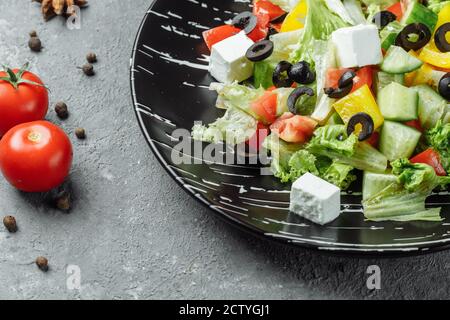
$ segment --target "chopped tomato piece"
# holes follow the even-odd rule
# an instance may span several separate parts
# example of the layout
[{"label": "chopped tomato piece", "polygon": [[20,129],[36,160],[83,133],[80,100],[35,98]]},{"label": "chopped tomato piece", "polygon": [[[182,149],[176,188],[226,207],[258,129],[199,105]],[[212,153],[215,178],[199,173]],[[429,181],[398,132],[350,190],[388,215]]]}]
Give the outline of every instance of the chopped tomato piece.
[{"label": "chopped tomato piece", "polygon": [[270,26],[279,33],[281,32],[282,24],[283,23],[271,23]]},{"label": "chopped tomato piece", "polygon": [[308,117],[298,115],[294,115],[291,113],[285,113],[271,126],[271,130],[277,133],[281,139],[287,142],[296,143],[304,143],[308,141],[312,136],[315,129],[318,123],[312,119]]},{"label": "chopped tomato piece", "polygon": [[237,34],[242,31],[240,29],[230,25],[223,25],[203,32],[203,37],[209,49],[211,50],[212,46],[217,43],[228,38]]},{"label": "chopped tomato piece", "polygon": [[271,21],[285,14],[285,11],[281,9],[278,5],[273,4],[271,1],[263,0],[258,0],[260,1],[255,1],[254,4],[253,11],[254,15],[265,14],[269,16],[269,20]]},{"label": "chopped tomato piece", "polygon": [[261,122],[258,122],[257,127],[257,129],[254,135],[246,142],[249,146],[251,151],[255,151],[258,152],[261,148],[265,139],[269,134],[270,133],[270,129],[265,125]]},{"label": "chopped tomato piece", "polygon": [[270,21],[270,18],[268,14],[261,13],[257,15],[257,19],[258,21],[257,25],[252,32],[250,32],[247,36],[255,42],[261,41],[261,40],[265,39],[268,33],[268,29]]},{"label": "chopped tomato piece", "polygon": [[403,10],[402,3],[400,2],[397,3],[387,8],[386,10],[396,15],[397,19],[397,21],[400,21],[403,15]]},{"label": "chopped tomato piece", "polygon": [[276,119],[278,96],[277,94],[271,91],[266,91],[263,96],[258,99],[252,103],[251,109],[254,113],[263,123],[268,124],[273,123]]},{"label": "chopped tomato piece", "polygon": [[373,80],[373,73],[374,75],[373,69],[370,65],[365,67],[361,68],[356,72],[356,76],[354,79],[354,85],[352,91],[353,92],[357,90],[363,86],[367,84],[370,88],[372,88]]},{"label": "chopped tomato piece", "polygon": [[337,88],[338,86],[339,80],[345,72],[352,70],[350,69],[343,68],[339,69],[335,68],[331,68],[327,70],[326,81],[326,87],[330,88]]},{"label": "chopped tomato piece", "polygon": [[423,129],[419,120],[413,120],[411,121],[405,122],[404,124],[408,126],[416,129],[421,132],[423,132]]},{"label": "chopped tomato piece", "polygon": [[373,146],[374,148],[378,148],[379,140],[380,136],[379,132],[375,131],[371,136],[366,142]]},{"label": "chopped tomato piece", "polygon": [[427,164],[431,166],[435,169],[436,174],[440,176],[446,176],[447,174],[440,161],[440,154],[433,149],[431,148],[417,155],[410,160],[413,163],[422,163]]}]

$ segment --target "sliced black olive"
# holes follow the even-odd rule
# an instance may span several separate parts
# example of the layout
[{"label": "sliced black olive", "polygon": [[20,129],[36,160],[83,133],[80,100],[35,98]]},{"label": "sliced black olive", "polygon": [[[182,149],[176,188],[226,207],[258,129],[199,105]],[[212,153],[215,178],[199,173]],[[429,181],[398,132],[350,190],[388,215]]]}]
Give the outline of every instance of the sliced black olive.
[{"label": "sliced black olive", "polygon": [[268,40],[262,40],[252,45],[248,50],[246,54],[247,59],[251,61],[256,62],[261,61],[267,58],[272,54],[274,49],[274,45],[272,41]]},{"label": "sliced black olive", "polygon": [[352,82],[349,86],[342,88],[336,88],[338,89],[332,88],[325,88],[324,91],[330,98],[335,99],[339,99],[343,98],[349,94],[353,88],[353,84]]},{"label": "sliced black olive", "polygon": [[247,34],[251,33],[255,28],[257,25],[257,18],[253,13],[249,12],[246,11],[239,14],[234,17],[231,24],[237,28],[242,29]]},{"label": "sliced black olive", "polygon": [[304,87],[299,87],[292,91],[293,92],[289,95],[287,103],[289,111],[294,114],[297,114],[297,109],[296,105],[299,98],[305,94],[309,95],[311,98],[315,94],[312,88],[306,87],[302,86]]},{"label": "sliced black olive", "polygon": [[450,33],[450,23],[445,23],[436,30],[435,37],[434,36],[436,47],[442,52],[450,52],[450,43],[447,41],[446,36],[449,31]]},{"label": "sliced black olive", "polygon": [[362,126],[362,130],[358,137],[359,141],[364,141],[370,138],[372,135],[374,131],[374,122],[371,116],[366,113],[360,112],[362,113],[358,113],[351,117],[348,123],[347,128],[347,133],[349,136],[355,131],[356,125],[361,124]]},{"label": "sliced black olive", "polygon": [[279,33],[275,28],[271,27],[269,27],[268,32],[266,38],[266,40],[269,40],[271,36]]},{"label": "sliced black olive", "polygon": [[338,84],[339,88],[345,88],[349,86],[353,86],[353,79],[356,77],[356,73],[350,70],[351,71],[346,71],[341,77],[339,80]]},{"label": "sliced black olive", "polygon": [[441,95],[441,96],[450,101],[450,73],[446,73],[441,79],[439,83],[439,92]]},{"label": "sliced black olive", "polygon": [[278,24],[284,22],[285,18],[287,17],[288,13],[285,13],[281,15],[282,16],[277,17],[270,21],[271,23]]},{"label": "sliced black olive", "polygon": [[389,11],[381,11],[374,15],[374,16],[372,20],[373,23],[376,24],[379,29],[383,29],[385,27],[390,23],[396,20],[397,18],[397,16],[391,12]]},{"label": "sliced black olive", "polygon": [[292,64],[286,61],[283,61],[279,62],[275,69],[273,73],[273,77],[272,78],[274,86],[278,88],[285,87],[291,87],[294,82],[292,79],[290,79],[288,75],[291,68],[292,68]]},{"label": "sliced black olive", "polygon": [[[407,25],[399,34],[396,39],[396,45],[401,47],[407,51],[412,50],[416,51],[424,47],[431,39],[432,34],[429,28],[425,24],[419,23],[412,23],[414,24]],[[418,39],[411,39],[411,35],[415,35]]]},{"label": "sliced black olive", "polygon": [[316,76],[315,72],[311,70],[310,64],[304,61],[301,61],[292,66],[292,67],[289,72],[289,78],[294,81],[301,84],[308,84],[312,83],[316,80]]}]

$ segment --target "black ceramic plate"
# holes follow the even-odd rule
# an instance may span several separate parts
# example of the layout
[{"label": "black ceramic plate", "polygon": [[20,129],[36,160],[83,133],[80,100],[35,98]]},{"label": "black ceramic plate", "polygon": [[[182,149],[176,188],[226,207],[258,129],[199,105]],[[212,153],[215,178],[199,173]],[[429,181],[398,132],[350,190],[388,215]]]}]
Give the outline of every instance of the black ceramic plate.
[{"label": "black ceramic plate", "polygon": [[[450,197],[448,192],[432,195],[429,200],[429,206],[443,206],[443,216],[448,219],[440,223],[422,222],[398,223],[387,222],[377,223],[364,221],[361,205],[361,188],[356,184],[353,190],[342,195],[342,216],[328,226],[317,226],[288,212],[290,186],[281,184],[273,176],[261,176],[259,167],[255,165],[223,165],[219,163],[187,164],[175,164],[171,156],[177,142],[172,135],[175,129],[191,129],[195,121],[211,122],[224,113],[215,108],[216,94],[207,89],[212,80],[207,71],[207,60],[209,52],[202,39],[202,31],[220,25],[232,18],[237,13],[248,9],[250,0],[156,0],[146,14],[138,34],[131,62],[131,79],[133,100],[139,123],[151,148],[171,176],[188,192],[199,201],[221,215],[253,232],[281,241],[305,247],[334,252],[380,254],[416,254],[446,248],[450,243]],[[193,157],[185,156],[190,161]]]}]

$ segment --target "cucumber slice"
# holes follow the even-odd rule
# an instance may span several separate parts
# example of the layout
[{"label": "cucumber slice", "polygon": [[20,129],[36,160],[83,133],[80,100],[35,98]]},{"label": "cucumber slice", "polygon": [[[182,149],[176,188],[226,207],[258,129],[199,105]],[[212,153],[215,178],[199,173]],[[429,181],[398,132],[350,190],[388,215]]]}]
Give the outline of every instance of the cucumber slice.
[{"label": "cucumber slice", "polygon": [[383,49],[387,51],[394,44],[399,33],[403,30],[404,26],[403,26],[397,21],[396,21],[389,23],[380,33],[381,41],[381,45]]},{"label": "cucumber slice", "polygon": [[379,92],[385,87],[393,82],[400,83],[398,84],[404,85],[405,83],[405,75],[403,74],[391,74],[381,71],[377,73],[376,82],[377,93],[378,92]]},{"label": "cucumber slice", "polygon": [[378,104],[381,112],[385,119],[397,121],[409,121],[418,119],[418,93],[414,90],[401,85],[395,82],[393,82],[378,92]]},{"label": "cucumber slice", "polygon": [[427,85],[419,85],[411,88],[418,93],[418,113],[421,124],[424,129],[430,129],[434,127],[437,123],[441,119],[445,118],[447,107],[447,103],[445,99],[440,96],[437,92]]},{"label": "cucumber slice", "polygon": [[386,55],[384,60],[381,65],[381,70],[388,73],[395,74],[409,73],[418,69],[423,65],[422,61],[411,55],[402,48],[397,46],[391,46],[388,51]]},{"label": "cucumber slice", "polygon": [[429,29],[432,34],[434,30],[438,21],[438,15],[428,8],[421,4],[416,0],[412,0],[408,5],[406,10],[402,18],[401,23],[404,25],[408,25],[414,23],[424,23]]},{"label": "cucumber slice", "polygon": [[389,161],[393,161],[397,159],[406,158],[410,158],[414,151],[419,141],[421,136],[420,132],[412,128],[407,126],[400,123],[389,121],[385,121],[381,133],[379,147],[381,152],[387,157]]},{"label": "cucumber slice", "polygon": [[391,174],[384,174],[376,173],[365,171],[363,177],[363,186],[362,191],[363,195],[363,200],[367,199],[375,195],[393,183],[396,183],[398,179],[395,175]]}]

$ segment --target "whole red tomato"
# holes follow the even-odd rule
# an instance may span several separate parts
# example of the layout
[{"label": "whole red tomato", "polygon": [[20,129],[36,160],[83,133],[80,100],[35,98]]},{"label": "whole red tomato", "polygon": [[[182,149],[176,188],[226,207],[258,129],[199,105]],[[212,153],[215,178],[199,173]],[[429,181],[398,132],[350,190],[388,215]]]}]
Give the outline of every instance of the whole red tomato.
[{"label": "whole red tomato", "polygon": [[36,121],[18,125],[7,132],[0,141],[0,169],[7,180],[15,187],[20,190],[27,192],[43,192],[48,191],[60,185],[69,174],[73,156],[71,143],[68,137],[62,129],[51,123],[46,121]]},{"label": "whole red tomato", "polygon": [[20,69],[9,69],[0,72],[0,138],[11,128],[21,123],[29,122],[44,119],[48,109],[49,100],[47,90],[38,76],[30,72],[26,71],[27,65]]}]

